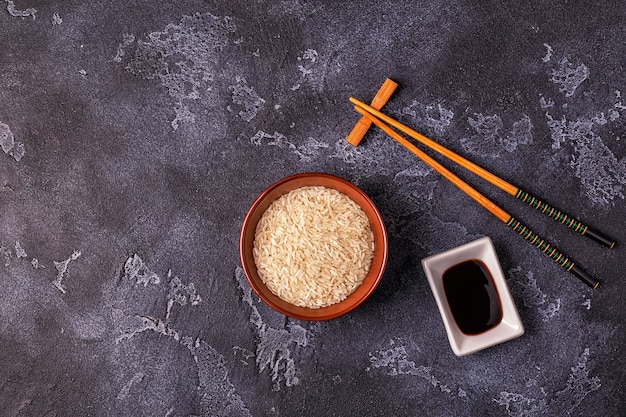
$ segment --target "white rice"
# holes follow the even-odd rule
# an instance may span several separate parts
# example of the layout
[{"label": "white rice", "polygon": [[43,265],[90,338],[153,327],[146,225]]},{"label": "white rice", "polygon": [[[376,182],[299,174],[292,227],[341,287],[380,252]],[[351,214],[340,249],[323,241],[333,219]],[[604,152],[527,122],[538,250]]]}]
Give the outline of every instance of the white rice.
[{"label": "white rice", "polygon": [[373,234],[367,216],[355,202],[339,191],[321,186],[308,186],[296,189],[280,197],[271,204],[262,216],[256,228],[253,253],[260,278],[274,294],[285,301],[302,307],[317,308],[328,306],[344,300],[362,283],[370,268],[374,247]]}]

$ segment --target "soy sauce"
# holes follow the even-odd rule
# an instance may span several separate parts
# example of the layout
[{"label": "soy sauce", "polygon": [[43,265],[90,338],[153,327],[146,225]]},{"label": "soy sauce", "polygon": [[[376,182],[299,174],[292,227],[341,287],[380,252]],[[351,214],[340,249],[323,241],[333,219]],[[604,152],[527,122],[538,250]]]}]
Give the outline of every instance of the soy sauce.
[{"label": "soy sauce", "polygon": [[445,271],[442,278],[445,294],[453,316],[460,330],[467,335],[475,335],[486,331],[496,326],[502,319],[503,314],[499,296],[492,277],[486,265],[478,260],[472,259],[453,266]]}]

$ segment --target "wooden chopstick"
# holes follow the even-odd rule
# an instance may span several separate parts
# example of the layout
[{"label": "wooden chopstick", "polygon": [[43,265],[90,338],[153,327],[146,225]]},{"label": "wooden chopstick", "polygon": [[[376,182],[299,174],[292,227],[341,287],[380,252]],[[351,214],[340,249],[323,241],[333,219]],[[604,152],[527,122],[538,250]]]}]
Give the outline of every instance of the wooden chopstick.
[{"label": "wooden chopstick", "polygon": [[[390,98],[395,90],[399,85],[391,79],[387,78],[373,99],[370,105],[373,109],[380,110]],[[363,117],[355,124],[352,130],[346,138],[347,142],[354,146],[358,146],[358,145],[369,129],[371,125],[369,118]]]},{"label": "wooden chopstick", "polygon": [[590,228],[585,224],[581,222],[530,194],[498,177],[485,169],[472,162],[414,130],[379,111],[352,97],[351,96],[350,101],[367,112],[411,137],[421,143],[460,165],[499,188],[562,224],[585,236],[586,236],[609,248],[614,248],[616,244],[615,241],[599,232]]},{"label": "wooden chopstick", "polygon": [[369,113],[370,112],[356,104],[355,109],[391,137],[447,179],[512,229],[522,236],[526,240],[539,249],[564,268],[572,273],[588,285],[594,289],[598,287],[600,283],[582,269],[550,243],[541,238],[536,234],[468,184],[458,177],[395,131],[378,118]]}]

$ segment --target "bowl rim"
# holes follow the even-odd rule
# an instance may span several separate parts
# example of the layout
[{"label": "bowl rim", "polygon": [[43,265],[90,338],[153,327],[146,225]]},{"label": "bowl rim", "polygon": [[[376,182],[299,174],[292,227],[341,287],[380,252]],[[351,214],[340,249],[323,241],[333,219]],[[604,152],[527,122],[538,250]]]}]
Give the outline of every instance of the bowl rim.
[{"label": "bowl rim", "polygon": [[[388,258],[388,236],[382,216],[374,203],[364,191],[350,181],[332,174],[316,172],[305,172],[286,177],[273,183],[262,191],[247,211],[242,224],[239,239],[239,252],[241,265],[247,280],[258,297],[273,309],[287,316],[301,320],[314,321],[321,321],[333,319],[349,313],[365,302],[374,291],[382,279]],[[257,273],[251,269],[246,261],[249,256],[247,255],[246,236],[250,232],[252,219],[258,212],[260,205],[266,204],[259,217],[273,201],[291,190],[287,190],[283,193],[278,193],[269,203],[267,197],[273,192],[286,184],[306,180],[323,179],[332,183],[323,186],[336,189],[334,185],[339,185],[345,188],[352,190],[361,202],[355,201],[367,215],[375,237],[375,249],[372,264],[362,284],[346,298],[342,301],[326,307],[314,308],[300,307],[287,302],[274,295],[269,289],[264,293],[252,276]],[[381,252],[376,252],[377,244],[382,247]],[[306,186],[306,185],[295,186],[292,190]],[[354,197],[348,196],[354,201]],[[362,286],[367,282],[368,286]]]}]

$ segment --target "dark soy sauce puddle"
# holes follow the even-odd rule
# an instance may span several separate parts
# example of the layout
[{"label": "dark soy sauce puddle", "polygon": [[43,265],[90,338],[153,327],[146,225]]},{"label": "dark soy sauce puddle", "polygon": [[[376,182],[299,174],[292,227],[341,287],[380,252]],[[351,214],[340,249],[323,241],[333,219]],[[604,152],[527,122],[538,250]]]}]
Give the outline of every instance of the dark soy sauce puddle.
[{"label": "dark soy sauce puddle", "polygon": [[501,322],[503,314],[500,298],[491,273],[484,263],[476,259],[471,259],[452,266],[445,271],[442,278],[445,294],[453,316],[460,330],[466,335],[476,335],[491,329]]}]

